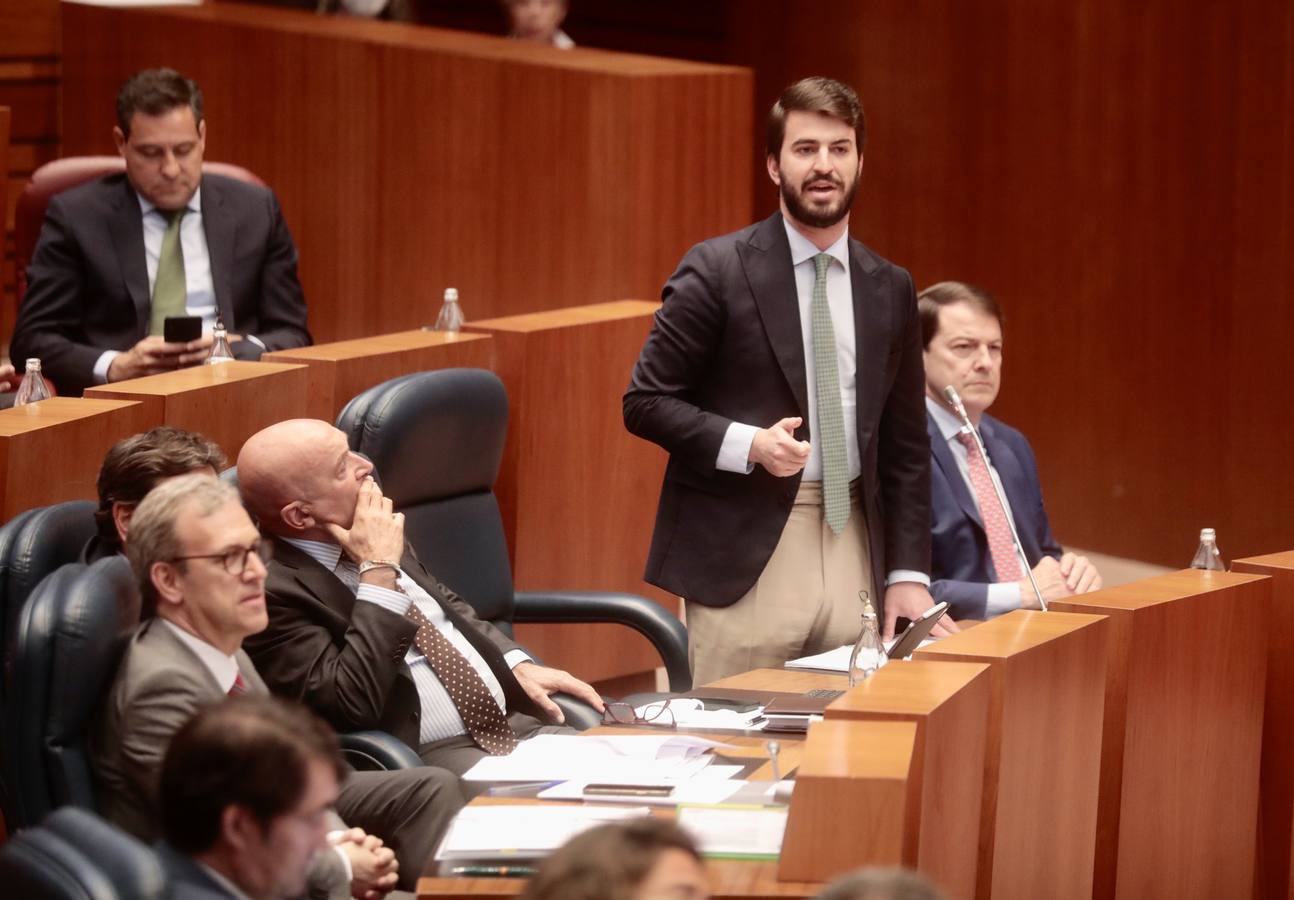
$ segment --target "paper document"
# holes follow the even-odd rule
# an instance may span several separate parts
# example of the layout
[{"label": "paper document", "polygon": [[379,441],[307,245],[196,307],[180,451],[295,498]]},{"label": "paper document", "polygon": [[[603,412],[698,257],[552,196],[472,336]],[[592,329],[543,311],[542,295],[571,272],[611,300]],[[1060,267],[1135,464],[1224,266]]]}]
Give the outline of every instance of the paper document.
[{"label": "paper document", "polygon": [[[762,717],[762,710],[758,707],[747,712],[740,712],[731,709],[705,710],[702,700],[694,698],[672,698],[668,703],[666,717],[672,713],[675,724],[682,727],[722,730],[761,730],[764,723],[754,721]],[[637,708],[634,712],[641,718],[654,720],[660,717],[659,709],[665,701],[656,701]]]},{"label": "paper document", "polygon": [[[583,791],[589,781],[568,781],[540,792],[538,798],[550,800],[580,800],[590,803],[633,803],[669,806],[684,804],[716,804],[725,801],[745,785],[745,781],[733,779],[696,778],[683,782],[656,782],[674,788],[668,797],[648,797],[611,794],[585,798]],[[739,771],[741,767],[726,767]]]},{"label": "paper document", "polygon": [[545,855],[559,847],[575,834],[606,822],[648,815],[646,806],[625,807],[530,805],[470,805],[462,809],[454,819],[436,854],[436,859],[529,858]]},{"label": "paper document", "polygon": [[462,776],[469,781],[558,781],[577,780],[614,783],[655,783],[662,780],[679,780],[691,777],[711,763],[713,757],[705,752],[717,748],[733,749],[717,741],[686,735],[545,735],[523,740],[509,756],[485,756]]},{"label": "paper document", "polygon": [[[784,667],[790,669],[809,669],[844,673],[848,672],[849,659],[852,652],[852,645],[846,645],[835,649],[814,655],[799,658],[785,662]],[[925,640],[918,645],[918,649],[933,644],[934,640]],[[887,651],[892,648],[898,638],[884,643]]]},{"label": "paper document", "polygon": [[745,807],[682,807],[678,812],[678,823],[695,838],[702,853],[709,856],[776,857],[780,852],[787,815],[787,808]]}]

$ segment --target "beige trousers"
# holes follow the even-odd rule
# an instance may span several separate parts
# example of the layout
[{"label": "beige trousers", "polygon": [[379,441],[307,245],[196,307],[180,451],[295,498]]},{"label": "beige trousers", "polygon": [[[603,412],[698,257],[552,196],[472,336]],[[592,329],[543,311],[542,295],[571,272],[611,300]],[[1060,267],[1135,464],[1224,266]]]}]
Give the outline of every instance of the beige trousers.
[{"label": "beige trousers", "polygon": [[880,605],[872,585],[868,536],[857,493],[858,481],[850,485],[850,518],[838,537],[824,521],[820,482],[802,482],[780,540],[755,585],[733,605],[716,609],[685,599],[690,661],[694,682],[697,686],[759,667],[780,667],[784,661],[854,643],[860,631],[862,610],[859,590],[869,591],[875,609]]}]

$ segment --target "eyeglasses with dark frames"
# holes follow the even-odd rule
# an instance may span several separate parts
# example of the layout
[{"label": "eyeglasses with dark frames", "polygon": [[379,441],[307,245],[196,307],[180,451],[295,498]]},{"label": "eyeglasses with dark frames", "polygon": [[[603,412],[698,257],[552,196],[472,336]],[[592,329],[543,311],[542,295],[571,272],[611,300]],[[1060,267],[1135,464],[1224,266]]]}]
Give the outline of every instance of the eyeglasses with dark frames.
[{"label": "eyeglasses with dark frames", "polygon": [[260,539],[252,545],[247,547],[235,547],[221,553],[179,556],[172,558],[169,562],[175,562],[198,559],[219,559],[228,573],[232,575],[240,575],[244,573],[249,555],[255,552],[262,563],[267,563],[271,560],[273,553],[273,543],[266,539]]},{"label": "eyeglasses with dark frames", "polygon": [[677,727],[674,714],[670,707],[671,700],[665,700],[644,705],[644,713],[640,715],[630,703],[615,701],[604,703],[603,724],[616,725],[647,725],[670,728]]}]

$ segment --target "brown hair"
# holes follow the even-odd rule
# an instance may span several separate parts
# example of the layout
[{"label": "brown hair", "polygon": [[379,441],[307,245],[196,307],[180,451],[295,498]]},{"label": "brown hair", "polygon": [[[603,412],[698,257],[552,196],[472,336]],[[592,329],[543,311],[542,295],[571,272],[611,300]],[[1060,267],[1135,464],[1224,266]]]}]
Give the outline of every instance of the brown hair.
[{"label": "brown hair", "polygon": [[544,861],[522,895],[524,900],[633,900],[637,889],[665,850],[678,849],[700,861],[699,855],[693,840],[673,822],[651,816],[595,827],[576,836]]},{"label": "brown hair", "polygon": [[136,112],[151,116],[161,115],[178,106],[189,106],[193,113],[195,126],[201,122],[203,117],[203,94],[195,83],[174,70],[167,68],[142,70],[127,79],[119,89],[116,100],[116,111],[118,124],[124,136],[129,138],[131,121]]},{"label": "brown hair", "polygon": [[98,476],[99,507],[95,514],[99,538],[107,546],[120,552],[120,544],[113,517],[112,506],[118,502],[137,506],[161,480],[209,467],[218,474],[226,465],[226,457],[216,444],[199,434],[168,426],[160,426],[118,441],[106,454]]},{"label": "brown hair", "polygon": [[857,94],[850,86],[832,79],[816,76],[803,79],[786,88],[770,110],[766,128],[766,153],[776,159],[780,154],[785,134],[786,115],[794,111],[821,113],[843,121],[855,130],[858,153],[862,152],[866,138],[865,115]]},{"label": "brown hair", "polygon": [[965,303],[982,312],[993,317],[1001,327],[1005,325],[1004,316],[996,299],[987,291],[974,285],[953,281],[943,281],[927,287],[917,295],[918,311],[922,329],[923,347],[928,349],[931,341],[938,331],[940,309],[956,303]]},{"label": "brown hair", "polygon": [[158,799],[162,837],[179,852],[192,855],[212,849],[219,837],[222,811],[231,804],[246,808],[264,827],[299,804],[306,786],[308,762],[318,759],[330,765],[340,780],[344,771],[337,735],[320,719],[297,702],[265,696],[242,696],[206,706],[175,733],[164,756],[159,780]]},{"label": "brown hair", "polygon": [[896,868],[868,867],[845,875],[832,882],[824,891],[817,895],[816,900],[944,900],[944,895],[920,874]]}]

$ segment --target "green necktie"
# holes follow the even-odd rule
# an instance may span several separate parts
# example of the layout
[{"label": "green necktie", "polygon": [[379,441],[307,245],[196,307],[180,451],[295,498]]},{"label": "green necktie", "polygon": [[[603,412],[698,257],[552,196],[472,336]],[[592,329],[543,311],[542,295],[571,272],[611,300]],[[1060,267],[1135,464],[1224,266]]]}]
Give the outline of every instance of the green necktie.
[{"label": "green necktie", "polygon": [[834,331],[827,299],[826,274],[833,257],[824,253],[814,257],[815,277],[810,310],[818,428],[823,470],[822,474],[824,518],[835,534],[841,533],[849,517],[848,463]]},{"label": "green necktie", "polygon": [[159,213],[168,219],[168,225],[162,239],[151,304],[150,335],[163,335],[165,319],[169,316],[183,316],[187,314],[187,292],[183,253],[180,238],[180,224],[187,209],[173,210],[159,210]]}]

